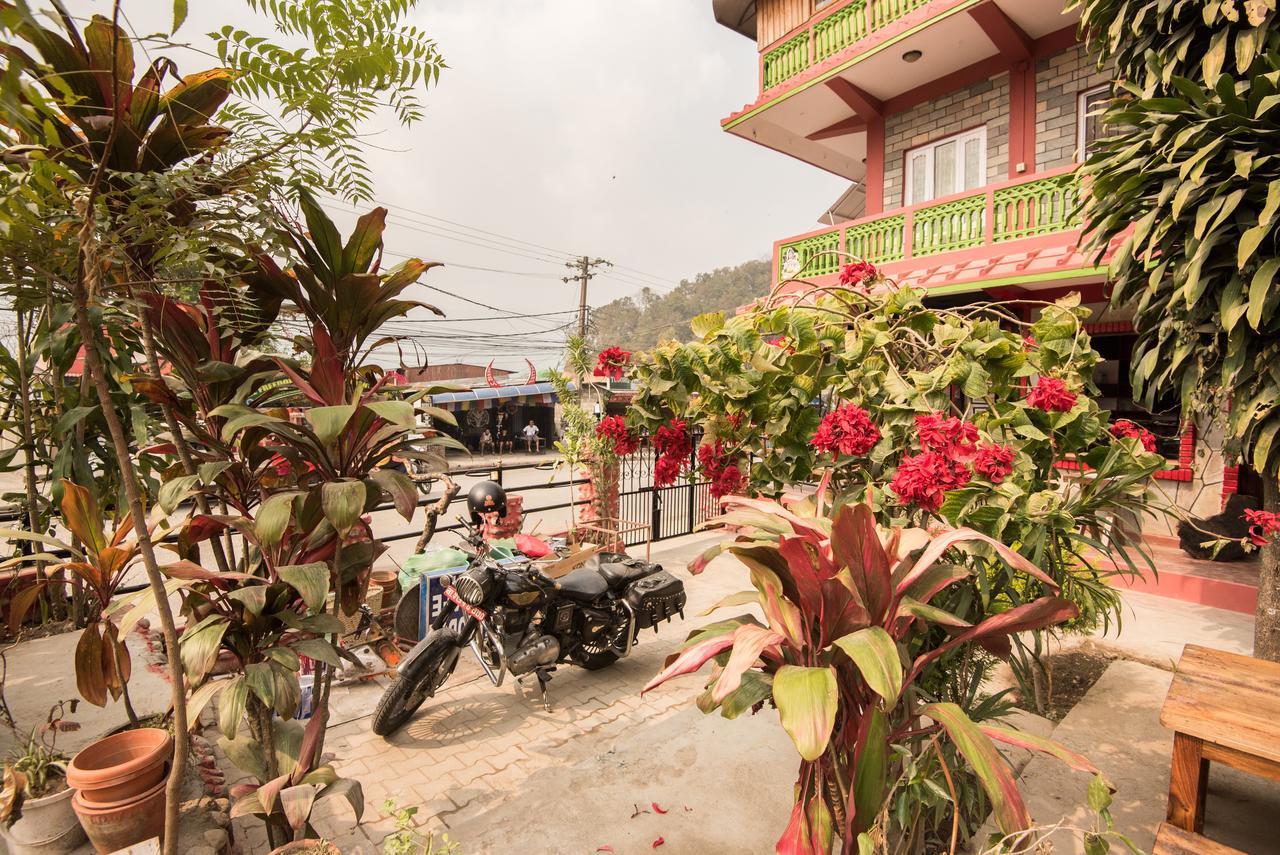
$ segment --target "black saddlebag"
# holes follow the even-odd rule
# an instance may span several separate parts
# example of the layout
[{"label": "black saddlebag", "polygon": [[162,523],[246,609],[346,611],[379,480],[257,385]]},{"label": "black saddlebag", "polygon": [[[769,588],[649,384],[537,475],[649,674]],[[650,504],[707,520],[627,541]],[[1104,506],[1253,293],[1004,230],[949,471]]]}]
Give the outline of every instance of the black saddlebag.
[{"label": "black saddlebag", "polygon": [[664,570],[659,571],[631,583],[626,590],[624,598],[636,614],[637,628],[648,628],[682,613],[687,599],[682,581]]}]

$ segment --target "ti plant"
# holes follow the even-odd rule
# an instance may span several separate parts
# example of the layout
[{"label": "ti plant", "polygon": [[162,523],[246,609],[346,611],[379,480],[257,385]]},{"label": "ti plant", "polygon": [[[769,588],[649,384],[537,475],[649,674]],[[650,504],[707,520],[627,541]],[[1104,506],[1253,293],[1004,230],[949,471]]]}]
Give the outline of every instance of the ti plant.
[{"label": "ti plant", "polygon": [[938,594],[969,575],[965,566],[945,559],[963,547],[989,550],[1020,573],[1037,578],[1052,591],[1058,586],[1025,558],[991,538],[969,529],[956,529],[931,537],[919,531],[890,530],[883,538],[867,505],[844,505],[828,517],[811,500],[788,507],[769,501],[730,497],[724,522],[747,530],[733,543],[718,545],[748,567],[754,589],[728,597],[715,607],[756,604],[765,621],[748,614],[714,623],[694,633],[645,691],[715,660],[712,675],[697,704],[705,713],[717,709],[730,719],[771,701],[801,757],[794,810],[776,848],[780,855],[827,855],[838,837],[845,852],[866,851],[874,839],[915,834],[915,828],[895,827],[885,804],[901,765],[894,752],[901,746],[915,755],[937,750],[944,739],[967,764],[989,798],[997,824],[1005,834],[1026,830],[1032,824],[1010,769],[992,740],[1051,753],[1074,768],[1097,772],[1087,759],[1046,740],[990,723],[976,723],[956,704],[931,697],[919,679],[932,661],[977,646],[996,656],[1009,656],[1011,634],[1057,624],[1076,615],[1076,605],[1049,594],[972,624],[931,603]]},{"label": "ti plant", "polygon": [[84,700],[99,707],[105,706],[108,697],[118,701],[123,697],[129,720],[136,723],[137,717],[129,701],[127,685],[131,674],[131,658],[124,638],[141,613],[130,615],[130,619],[118,626],[106,616],[117,606],[116,593],[138,556],[138,541],[129,537],[133,527],[129,516],[109,533],[104,530],[102,515],[89,489],[64,479],[61,483],[62,522],[79,546],[69,544],[51,536],[18,530],[0,530],[0,536],[39,542],[62,553],[41,552],[4,562],[11,565],[16,562],[50,562],[42,567],[44,576],[11,596],[8,618],[10,631],[15,633],[46,587],[62,584],[60,576],[64,573],[83,582],[88,607],[85,626],[75,649],[74,662],[77,687]]},{"label": "ti plant", "polygon": [[[390,376],[370,362],[370,352],[389,341],[377,335],[381,325],[423,305],[398,296],[432,266],[414,259],[387,271],[379,268],[386,209],[363,215],[346,241],[305,191],[299,197],[307,228],[290,228],[285,235],[302,260],[285,270],[263,254],[235,288],[207,283],[197,305],[162,296],[149,297],[144,308],[156,331],[157,349],[173,370],[162,382],[141,382],[144,393],[182,413],[180,424],[198,466],[194,476],[174,464],[159,495],[164,511],[172,512],[197,493],[223,513],[192,512],[178,527],[178,560],[162,569],[183,597],[182,662],[192,690],[191,719],[217,695],[223,749],[260,784],[241,794],[235,813],[264,817],[275,846],[305,832],[313,800],[340,792],[361,812],[360,790],[321,763],[329,684],[339,661],[339,611],[353,615],[363,601],[373,563],[382,550],[367,514],[386,500],[408,521],[418,505],[417,488],[406,475],[381,467],[394,456],[439,460],[443,448],[456,442],[442,435],[414,436],[418,411],[449,422],[448,413],[391,394]],[[307,320],[309,334],[296,340],[304,359],[268,358],[255,350],[281,306],[295,310]],[[316,710],[305,734],[293,718],[299,705],[301,656],[317,662]],[[201,566],[198,550],[218,544],[230,567],[224,571]],[[160,436],[148,452],[169,458],[177,451],[170,437]],[[220,656],[232,673],[224,679],[212,675]],[[291,418],[285,404],[305,404],[301,418]]]}]

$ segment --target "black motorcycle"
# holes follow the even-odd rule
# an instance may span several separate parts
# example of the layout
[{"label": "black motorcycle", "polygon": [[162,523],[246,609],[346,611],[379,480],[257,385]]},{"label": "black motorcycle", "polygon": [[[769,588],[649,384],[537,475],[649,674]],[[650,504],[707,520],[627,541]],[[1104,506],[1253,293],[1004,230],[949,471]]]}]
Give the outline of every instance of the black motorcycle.
[{"label": "black motorcycle", "polygon": [[[464,647],[470,647],[489,679],[498,687],[508,673],[517,678],[535,675],[544,706],[549,710],[546,686],[556,665],[569,663],[591,670],[605,668],[631,652],[641,630],[682,615],[686,599],[683,583],[657,565],[616,553],[598,552],[582,566],[555,580],[545,575],[526,557],[494,561],[478,531],[468,525],[466,540],[476,551],[465,570],[446,579],[443,605],[425,636],[398,664],[398,679],[385,691],[373,715],[372,731],[384,737],[401,727],[451,677]],[[456,629],[444,625],[460,612],[467,615]]]}]

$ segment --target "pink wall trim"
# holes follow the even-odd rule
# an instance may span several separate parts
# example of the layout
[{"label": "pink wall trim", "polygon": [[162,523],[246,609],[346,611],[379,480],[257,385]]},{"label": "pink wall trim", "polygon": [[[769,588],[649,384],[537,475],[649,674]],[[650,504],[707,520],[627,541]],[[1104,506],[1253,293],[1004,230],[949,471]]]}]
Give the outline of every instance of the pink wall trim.
[{"label": "pink wall trim", "polygon": [[1238,582],[1170,571],[1161,571],[1157,579],[1146,577],[1126,575],[1116,575],[1109,580],[1116,587],[1251,615],[1257,611],[1257,586]]}]

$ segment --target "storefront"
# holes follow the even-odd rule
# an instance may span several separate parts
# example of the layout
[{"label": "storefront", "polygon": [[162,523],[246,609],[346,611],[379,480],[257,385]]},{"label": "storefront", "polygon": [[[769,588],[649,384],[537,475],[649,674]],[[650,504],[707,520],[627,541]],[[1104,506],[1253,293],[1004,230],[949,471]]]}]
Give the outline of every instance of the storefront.
[{"label": "storefront", "polygon": [[557,437],[555,413],[557,398],[552,382],[496,387],[485,386],[458,392],[441,393],[431,396],[432,405],[452,412],[459,423],[456,430],[446,425],[436,426],[452,434],[471,450],[479,451],[486,430],[496,443],[506,434],[515,450],[524,450],[524,427],[530,423],[535,424],[545,445]]}]

